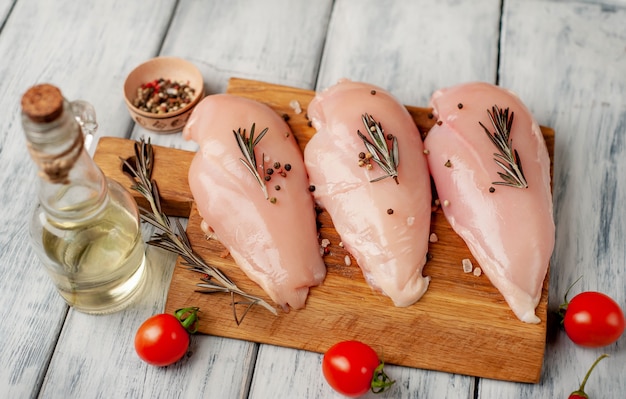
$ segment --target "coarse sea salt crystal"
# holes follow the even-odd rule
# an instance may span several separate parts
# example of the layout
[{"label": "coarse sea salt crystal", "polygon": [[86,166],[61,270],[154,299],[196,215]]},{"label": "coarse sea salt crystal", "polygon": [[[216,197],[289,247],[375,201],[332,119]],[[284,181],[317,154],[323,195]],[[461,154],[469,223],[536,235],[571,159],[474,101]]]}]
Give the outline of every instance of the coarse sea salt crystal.
[{"label": "coarse sea salt crystal", "polygon": [[350,255],[345,255],[344,260],[344,262],[346,266],[350,266],[351,264],[351,260],[349,256]]},{"label": "coarse sea salt crystal", "polygon": [[438,242],[438,237],[435,233],[431,233],[429,237],[429,242],[433,243]]},{"label": "coarse sea salt crystal", "polygon": [[296,114],[300,114],[302,111],[300,104],[297,100],[293,99],[295,100],[291,100],[289,104]]},{"label": "coarse sea salt crystal", "polygon": [[474,276],[479,277],[482,273],[482,271],[480,267],[476,267],[473,272]]},{"label": "coarse sea salt crystal", "polygon": [[462,260],[463,270],[465,273],[469,273],[472,272],[473,268],[472,262],[467,258],[466,258]]}]

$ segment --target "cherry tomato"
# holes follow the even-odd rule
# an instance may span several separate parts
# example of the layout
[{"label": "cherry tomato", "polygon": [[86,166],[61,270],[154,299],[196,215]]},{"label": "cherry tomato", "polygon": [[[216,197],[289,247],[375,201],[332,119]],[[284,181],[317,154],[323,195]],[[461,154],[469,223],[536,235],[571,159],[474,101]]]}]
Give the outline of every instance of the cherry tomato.
[{"label": "cherry tomato", "polygon": [[356,397],[366,394],[370,389],[378,394],[391,386],[395,382],[390,380],[383,370],[383,364],[379,359],[375,351],[369,346],[359,341],[352,340],[340,342],[331,347],[325,354],[322,363],[322,370],[325,378],[331,387],[336,391],[348,397]]},{"label": "cherry tomato", "polygon": [[174,315],[170,314],[158,314],[151,317],[142,324],[137,331],[134,343],[136,352],[141,359],[150,364],[156,366],[165,366],[173,364],[182,358],[187,351],[190,339],[188,334],[193,333],[198,329],[196,325],[198,307],[186,308],[177,310]]},{"label": "cherry tomato", "polygon": [[578,345],[588,347],[600,347],[609,345],[617,341],[625,330],[625,320],[623,311],[617,303],[611,298],[603,293],[588,291],[574,296],[565,306],[565,312],[563,318],[563,325],[566,333],[573,342]]}]

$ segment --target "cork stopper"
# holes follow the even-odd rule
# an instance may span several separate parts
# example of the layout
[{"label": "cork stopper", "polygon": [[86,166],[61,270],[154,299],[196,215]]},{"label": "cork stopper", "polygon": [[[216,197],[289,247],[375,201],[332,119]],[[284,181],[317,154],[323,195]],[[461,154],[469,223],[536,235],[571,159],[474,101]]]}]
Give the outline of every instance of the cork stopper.
[{"label": "cork stopper", "polygon": [[21,102],[22,112],[31,120],[36,123],[48,123],[53,121],[60,117],[63,111],[63,97],[61,91],[55,86],[48,84],[40,84],[30,88],[23,96]]}]

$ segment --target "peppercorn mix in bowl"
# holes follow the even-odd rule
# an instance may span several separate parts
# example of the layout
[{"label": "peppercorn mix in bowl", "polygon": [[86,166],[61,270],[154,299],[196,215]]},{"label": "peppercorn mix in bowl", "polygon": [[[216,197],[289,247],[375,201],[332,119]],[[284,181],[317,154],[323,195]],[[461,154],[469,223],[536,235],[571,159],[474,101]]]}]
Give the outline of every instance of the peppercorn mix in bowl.
[{"label": "peppercorn mix in bowl", "polygon": [[131,71],[124,82],[124,98],[130,114],[134,121],[146,129],[159,133],[172,133],[181,131],[195,106],[204,95],[204,84],[202,75],[194,64],[186,60],[175,57],[156,57],[141,64]]}]

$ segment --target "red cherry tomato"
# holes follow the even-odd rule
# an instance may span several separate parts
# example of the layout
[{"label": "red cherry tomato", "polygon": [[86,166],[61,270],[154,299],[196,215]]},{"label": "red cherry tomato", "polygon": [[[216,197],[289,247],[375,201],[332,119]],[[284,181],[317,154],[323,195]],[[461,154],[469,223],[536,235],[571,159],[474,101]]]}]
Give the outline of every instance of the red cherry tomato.
[{"label": "red cherry tomato", "polygon": [[573,297],[566,305],[563,321],[564,328],[569,338],[577,345],[588,347],[600,347],[609,345],[617,341],[625,330],[625,320],[623,311],[617,303],[611,298],[603,293],[589,291],[583,292]]},{"label": "red cherry tomato", "polygon": [[137,331],[134,343],[136,352],[141,359],[150,364],[156,366],[165,366],[173,364],[182,358],[187,351],[190,339],[188,334],[195,332],[196,326],[198,308],[186,308],[176,311],[175,315],[167,314],[159,314],[151,317],[142,324]]},{"label": "red cherry tomato", "polygon": [[381,392],[391,386],[394,382],[389,379],[382,369],[383,364],[379,359],[375,351],[368,345],[358,341],[344,341],[338,343],[333,346],[325,353],[322,364],[322,370],[325,378],[331,387],[336,391],[348,397],[357,397],[365,394],[371,389],[377,393]]}]

